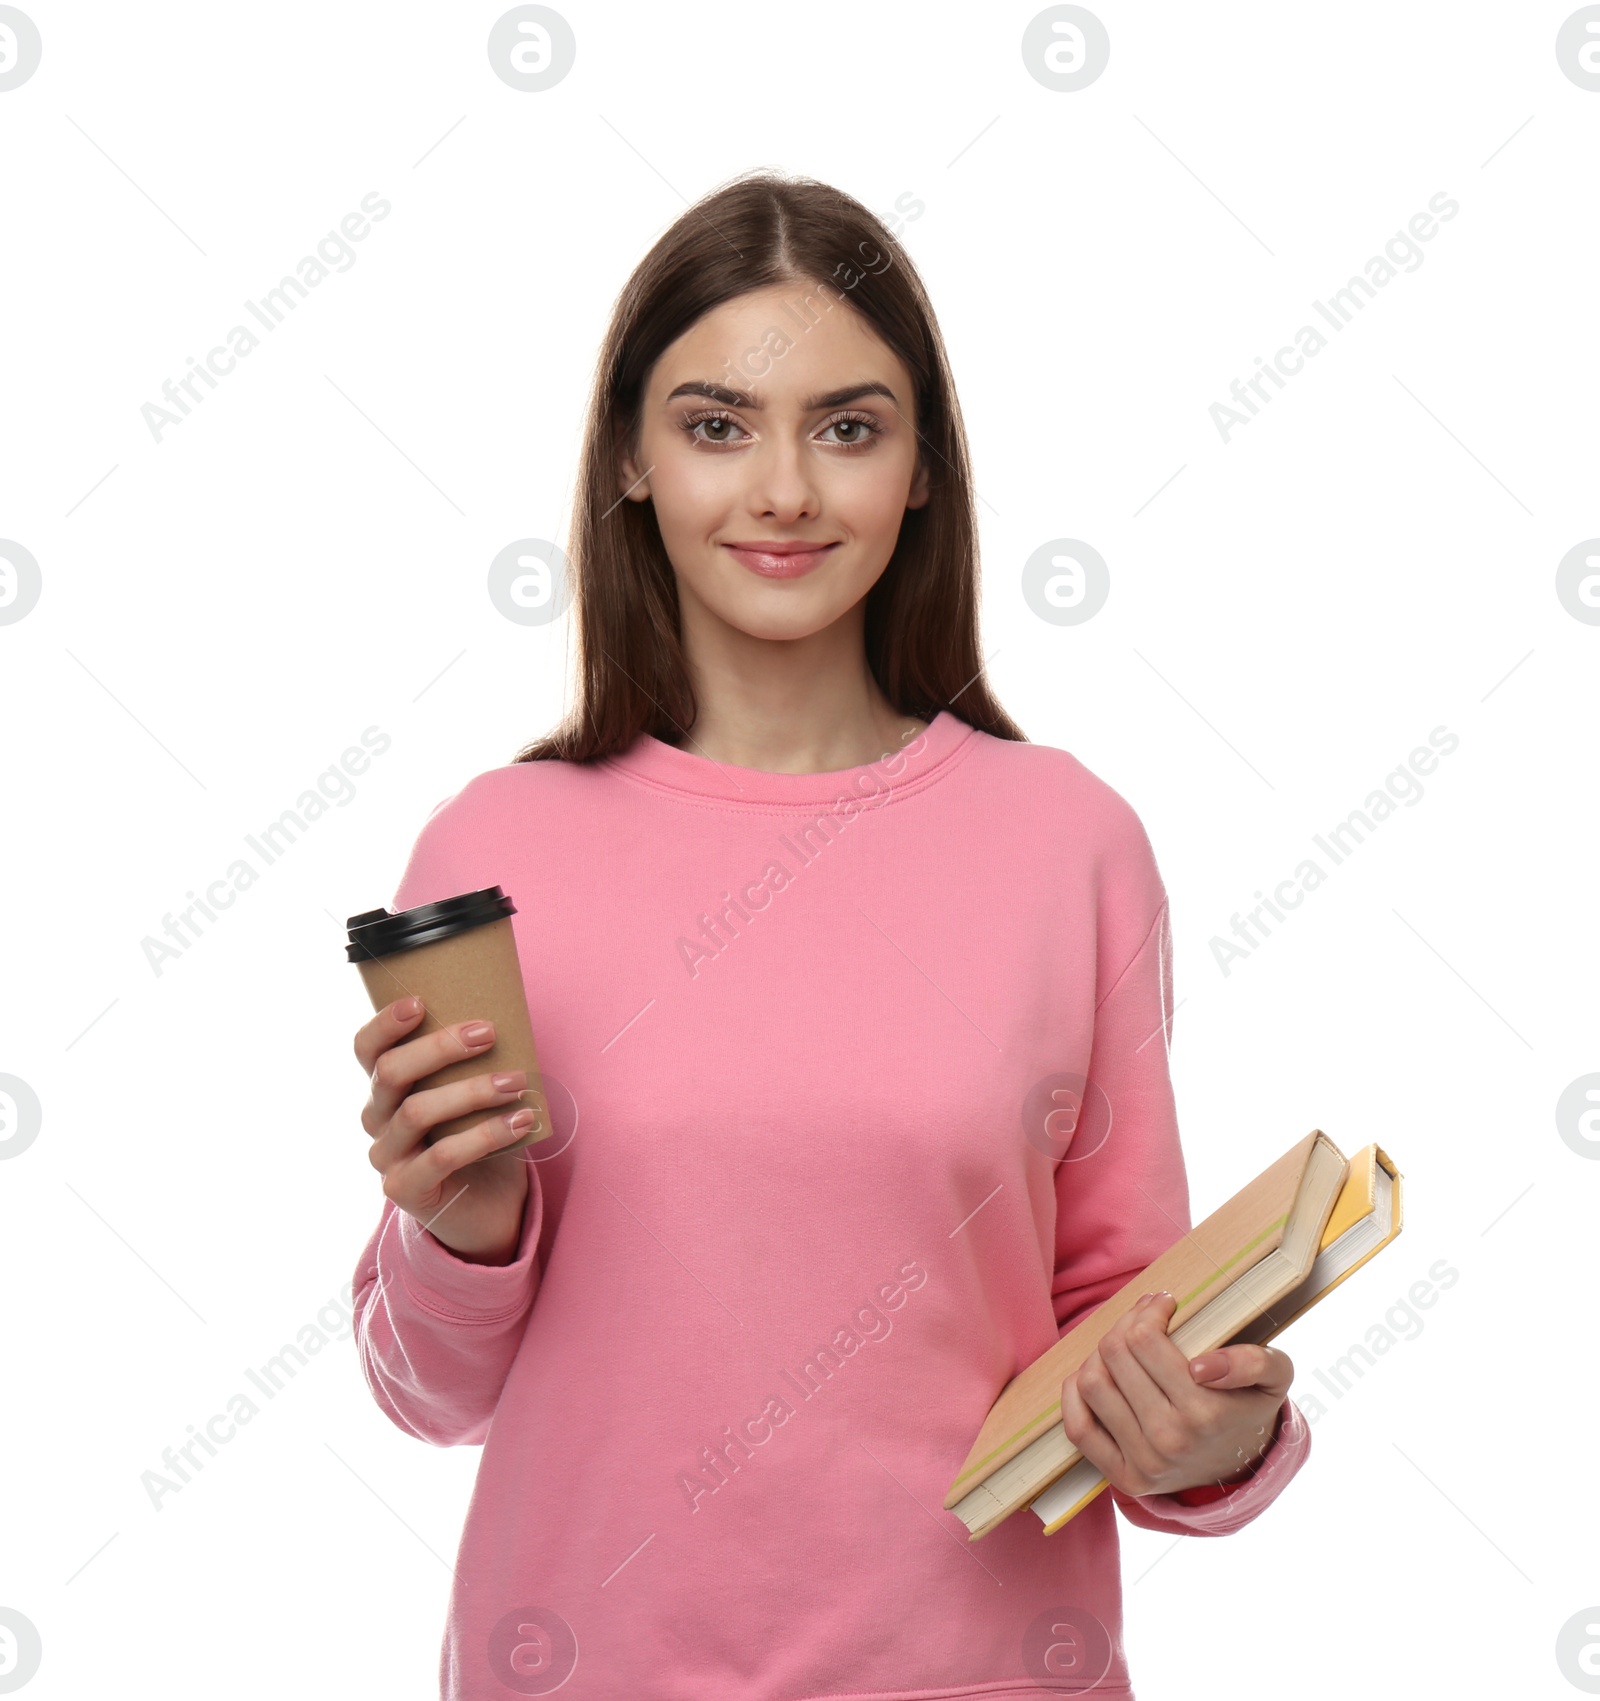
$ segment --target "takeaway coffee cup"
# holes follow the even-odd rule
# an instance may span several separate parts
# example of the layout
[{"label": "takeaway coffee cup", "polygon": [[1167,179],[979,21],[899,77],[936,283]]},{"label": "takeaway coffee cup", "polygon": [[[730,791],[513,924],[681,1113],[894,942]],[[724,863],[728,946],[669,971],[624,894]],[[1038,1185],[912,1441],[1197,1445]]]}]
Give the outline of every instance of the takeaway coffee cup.
[{"label": "takeaway coffee cup", "polygon": [[[517,911],[511,899],[497,885],[394,913],[379,908],[347,919],[347,960],[356,963],[375,1011],[409,994],[422,998],[425,1014],[413,1037],[477,1017],[493,1021],[496,1038],[488,1050],[457,1058],[415,1084],[416,1091],[484,1073],[525,1069],[528,1085],[518,1098],[536,1114],[532,1129],[499,1151],[518,1151],[546,1138],[553,1132],[526,1006],[525,991],[510,918]],[[517,1108],[508,1099],[496,1112],[485,1108],[440,1123],[426,1136],[426,1145]]]}]

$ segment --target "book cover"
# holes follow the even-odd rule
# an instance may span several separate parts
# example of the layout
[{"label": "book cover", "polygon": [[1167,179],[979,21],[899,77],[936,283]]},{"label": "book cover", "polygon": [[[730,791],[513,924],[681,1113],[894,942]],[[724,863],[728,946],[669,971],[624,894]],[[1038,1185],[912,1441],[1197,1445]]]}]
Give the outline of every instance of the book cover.
[{"label": "book cover", "polygon": [[953,1509],[971,1491],[1059,1423],[1061,1383],[1084,1362],[1101,1338],[1149,1290],[1166,1288],[1179,1303],[1169,1329],[1176,1330],[1232,1282],[1278,1248],[1317,1143],[1333,1144],[1315,1129],[1232,1198],[1186,1234],[1038,1358],[1014,1376],[997,1397],[945,1499],[945,1509]]}]

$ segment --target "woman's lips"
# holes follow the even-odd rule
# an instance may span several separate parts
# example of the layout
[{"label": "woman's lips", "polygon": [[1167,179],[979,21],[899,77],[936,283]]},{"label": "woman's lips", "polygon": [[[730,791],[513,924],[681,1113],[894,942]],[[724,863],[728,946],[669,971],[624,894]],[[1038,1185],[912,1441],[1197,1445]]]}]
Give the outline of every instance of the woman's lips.
[{"label": "woman's lips", "polygon": [[799,577],[814,569],[836,544],[826,544],[813,549],[779,552],[725,544],[732,556],[748,569],[762,576],[777,579],[786,579]]}]

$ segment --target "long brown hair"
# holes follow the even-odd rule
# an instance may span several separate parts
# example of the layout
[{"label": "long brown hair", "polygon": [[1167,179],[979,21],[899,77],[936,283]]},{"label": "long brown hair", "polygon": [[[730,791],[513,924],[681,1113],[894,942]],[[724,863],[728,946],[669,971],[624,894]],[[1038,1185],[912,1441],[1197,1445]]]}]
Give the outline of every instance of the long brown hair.
[{"label": "long brown hair", "polygon": [[892,558],[867,595],[863,636],[871,674],[896,713],[930,720],[942,708],[995,737],[1027,741],[988,688],[978,638],[978,547],[967,443],[944,345],[924,287],[902,245],[867,207],[828,184],[762,169],[734,179],[690,207],[655,243],[619,294],[598,360],[587,414],[568,557],[579,653],[576,705],[558,729],[521,749],[513,761],[596,759],[624,751],[643,730],[671,744],[690,732],[698,712],[681,644],[676,579],[650,503],[621,498],[620,457],[637,442],[645,380],[660,354],[707,312],[735,296],[778,283],[796,283],[813,295],[831,290],[862,315],[913,376],[919,454],[931,477],[928,501],[905,512]]}]

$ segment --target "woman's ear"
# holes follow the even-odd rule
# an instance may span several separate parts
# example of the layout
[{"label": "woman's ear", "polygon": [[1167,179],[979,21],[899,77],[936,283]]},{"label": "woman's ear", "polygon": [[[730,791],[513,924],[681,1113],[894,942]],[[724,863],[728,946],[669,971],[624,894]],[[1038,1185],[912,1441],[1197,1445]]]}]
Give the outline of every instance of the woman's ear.
[{"label": "woman's ear", "polygon": [[916,468],[905,506],[909,509],[919,508],[928,502],[930,491],[930,481],[927,463],[919,452]]},{"label": "woman's ear", "polygon": [[626,496],[636,501],[648,500],[650,493],[647,477],[643,476],[637,462],[625,443],[619,443],[617,460],[618,472],[619,497]]}]

